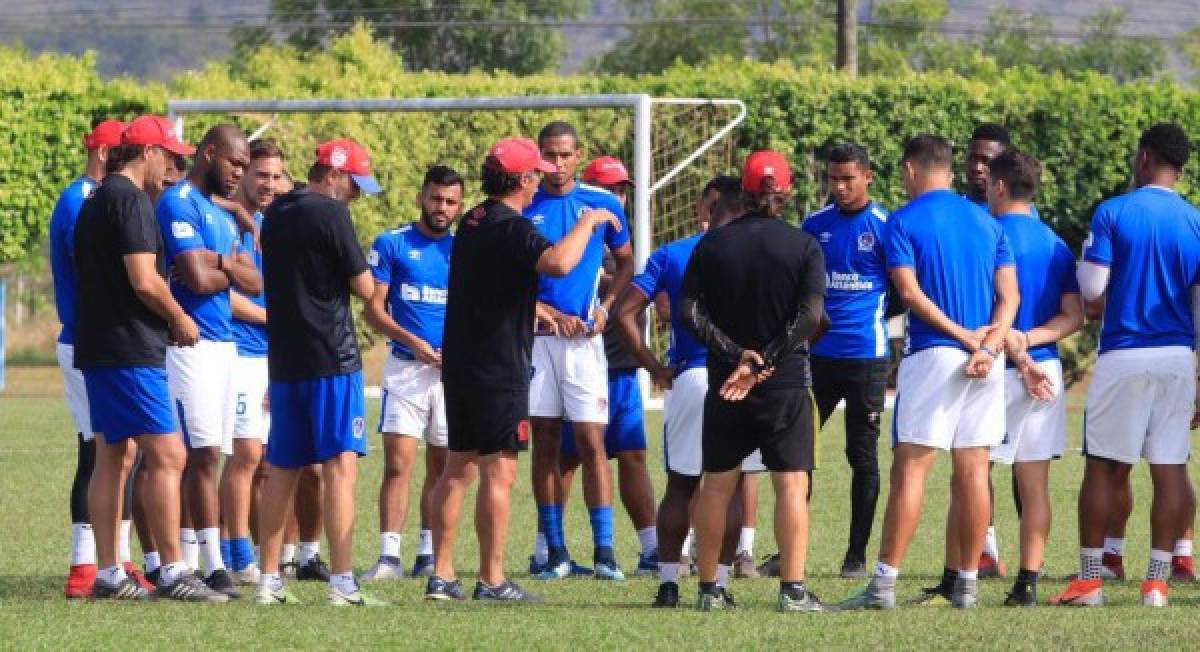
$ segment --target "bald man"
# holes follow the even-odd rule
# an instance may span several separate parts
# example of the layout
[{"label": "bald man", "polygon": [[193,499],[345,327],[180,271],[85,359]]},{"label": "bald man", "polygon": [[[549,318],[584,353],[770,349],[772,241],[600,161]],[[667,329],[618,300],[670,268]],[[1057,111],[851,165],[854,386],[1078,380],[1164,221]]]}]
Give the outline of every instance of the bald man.
[{"label": "bald man", "polygon": [[236,599],[241,596],[224,564],[220,546],[217,480],[221,452],[231,453],[235,403],[233,373],[236,357],[229,292],[231,287],[251,296],[262,292],[262,280],[250,256],[239,248],[237,224],[233,215],[213,202],[213,197],[230,197],[238,186],[249,160],[249,147],[242,131],[231,125],[219,125],[209,129],[197,150],[194,163],[186,179],[162,193],[156,210],[165,245],[173,295],[199,328],[200,341],[192,348],[169,346],[166,361],[169,388],[188,449],[183,485],[184,508],[191,514],[194,531],[180,534],[185,541],[194,536],[199,545],[201,567],[207,586]]}]

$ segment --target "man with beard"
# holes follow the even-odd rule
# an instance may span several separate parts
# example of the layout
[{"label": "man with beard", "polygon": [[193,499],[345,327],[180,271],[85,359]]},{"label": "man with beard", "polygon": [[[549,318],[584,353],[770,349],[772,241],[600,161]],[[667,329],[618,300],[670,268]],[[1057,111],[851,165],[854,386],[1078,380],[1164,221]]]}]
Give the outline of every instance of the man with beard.
[{"label": "man with beard", "polygon": [[376,287],[364,310],[368,323],[391,340],[390,353],[382,373],[383,397],[379,430],[383,437],[385,463],[380,495],[380,559],[363,577],[364,581],[395,579],[405,575],[400,557],[401,535],[409,504],[409,485],[418,443],[423,437],[427,445],[425,474],[420,501],[421,525],[417,555],[412,571],[413,576],[428,576],[433,570],[433,546],[430,515],[432,491],[446,460],[447,427],[441,377],[441,348],[447,298],[450,254],[454,237],[448,231],[461,214],[464,180],[454,169],[436,165],[428,170],[417,198],[421,213],[419,220],[378,236],[368,257]]},{"label": "man with beard", "polygon": [[210,196],[230,196],[237,188],[249,160],[248,144],[240,129],[229,124],[212,127],[203,138],[188,177],[163,193],[158,202],[157,213],[172,274],[172,293],[198,325],[201,341],[193,348],[170,347],[166,358],[170,390],[189,451],[184,477],[184,498],[191,513],[206,584],[235,598],[240,596],[221,558],[218,514],[217,472],[221,454],[232,437],[235,402],[233,379],[236,356],[229,293],[231,287],[250,295],[262,292],[262,280],[250,256],[237,245],[238,228],[232,215],[212,202]]}]

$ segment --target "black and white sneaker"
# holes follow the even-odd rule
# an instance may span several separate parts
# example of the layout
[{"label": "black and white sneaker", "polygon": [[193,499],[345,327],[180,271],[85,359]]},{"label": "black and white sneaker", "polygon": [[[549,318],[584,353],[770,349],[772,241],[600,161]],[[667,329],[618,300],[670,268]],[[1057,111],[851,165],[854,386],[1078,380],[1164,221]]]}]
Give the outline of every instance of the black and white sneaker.
[{"label": "black and white sneaker", "polygon": [[476,600],[486,600],[502,602],[515,602],[538,603],[543,602],[543,597],[525,592],[521,587],[511,580],[505,580],[502,584],[495,586],[490,586],[480,581],[476,583],[472,598]]},{"label": "black and white sneaker", "polygon": [[112,584],[98,577],[92,586],[91,599],[102,600],[141,601],[148,599],[148,592],[130,577],[126,577],[116,584]]},{"label": "black and white sneaker", "polygon": [[449,600],[464,600],[465,598],[460,580],[447,580],[432,574],[427,581],[424,597],[428,600],[448,601]]},{"label": "black and white sneaker", "polygon": [[655,608],[677,608],[679,604],[679,590],[677,582],[661,582],[655,600],[651,607]]},{"label": "black and white sneaker", "polygon": [[185,573],[172,583],[166,585],[160,584],[154,595],[155,599],[169,599],[186,602],[225,603],[231,599],[226,594],[212,589],[203,582],[190,573]]},{"label": "black and white sneaker", "polygon": [[320,555],[315,555],[304,564],[297,566],[296,573],[296,579],[300,581],[312,581],[329,582],[330,576],[330,570],[327,564],[321,560]]},{"label": "black and white sneaker", "polygon": [[217,569],[205,579],[204,583],[212,590],[225,594],[231,599],[240,599],[242,595],[229,573],[224,569]]}]

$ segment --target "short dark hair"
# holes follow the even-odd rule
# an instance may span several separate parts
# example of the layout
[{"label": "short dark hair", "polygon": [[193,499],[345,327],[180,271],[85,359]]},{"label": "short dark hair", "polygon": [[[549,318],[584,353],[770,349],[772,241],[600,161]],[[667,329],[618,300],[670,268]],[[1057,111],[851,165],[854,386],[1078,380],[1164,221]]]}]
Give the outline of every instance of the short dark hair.
[{"label": "short dark hair", "polygon": [[311,183],[320,183],[324,181],[327,176],[333,169],[329,166],[318,163],[314,163],[310,168],[307,175],[307,181]]},{"label": "short dark hair", "polygon": [[506,197],[515,191],[519,185],[521,174],[515,174],[504,171],[499,162],[495,157],[488,156],[483,165],[480,172],[482,192],[489,197]]},{"label": "short dark hair", "polygon": [[714,213],[718,212],[732,214],[741,214],[743,205],[743,200],[740,177],[725,175],[720,175],[713,178],[705,185],[703,193],[705,196],[710,192],[717,192],[717,197],[712,207]]},{"label": "short dark hair", "polygon": [[465,190],[465,182],[462,176],[455,170],[447,166],[435,165],[428,168],[423,180],[422,187],[423,188],[431,184],[441,186],[457,185]]},{"label": "short dark hair", "polygon": [[124,144],[112,147],[109,149],[105,167],[106,174],[111,174],[120,170],[143,156],[146,145],[132,145]]},{"label": "short dark hair", "polygon": [[852,142],[843,142],[834,146],[830,151],[827,158],[827,163],[831,164],[838,163],[855,163],[865,170],[871,169],[871,162],[867,151],[859,144]]},{"label": "short dark hair", "polygon": [[539,132],[537,142],[540,147],[547,139],[563,136],[570,136],[573,140],[577,147],[579,143],[578,134],[574,126],[565,121],[552,121],[544,126]]},{"label": "short dark hair", "polygon": [[1138,147],[1151,153],[1162,162],[1180,170],[1184,167],[1190,157],[1191,146],[1189,138],[1182,128],[1177,123],[1160,123],[1152,126],[1144,131],[1139,140]]},{"label": "short dark hair", "polygon": [[277,158],[281,160],[286,160],[282,150],[273,140],[265,139],[257,139],[250,142],[249,149],[249,157],[251,161],[269,158]]},{"label": "short dark hair", "polygon": [[1011,198],[1021,201],[1028,201],[1032,199],[1039,188],[1042,169],[1040,162],[1032,156],[1023,152],[1013,149],[1009,149],[992,159],[988,164],[989,172],[993,180],[1003,181],[1007,187]]},{"label": "short dark hair", "polygon": [[971,135],[971,140],[982,140],[996,142],[1000,143],[1007,147],[1011,146],[1011,137],[1008,129],[1003,125],[996,123],[981,123],[976,126]]},{"label": "short dark hair", "polygon": [[901,163],[911,162],[918,166],[926,169],[935,168],[950,169],[953,164],[953,148],[951,144],[945,137],[929,134],[921,134],[910,139],[904,147]]}]

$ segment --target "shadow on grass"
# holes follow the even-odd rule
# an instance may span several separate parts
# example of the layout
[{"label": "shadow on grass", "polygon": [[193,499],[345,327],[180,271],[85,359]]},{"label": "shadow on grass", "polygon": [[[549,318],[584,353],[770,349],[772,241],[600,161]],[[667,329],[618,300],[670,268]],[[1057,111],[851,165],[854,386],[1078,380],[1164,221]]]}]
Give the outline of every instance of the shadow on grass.
[{"label": "shadow on grass", "polygon": [[25,575],[0,575],[0,600],[19,600],[25,602],[47,600],[65,601],[64,592],[65,576]]}]

